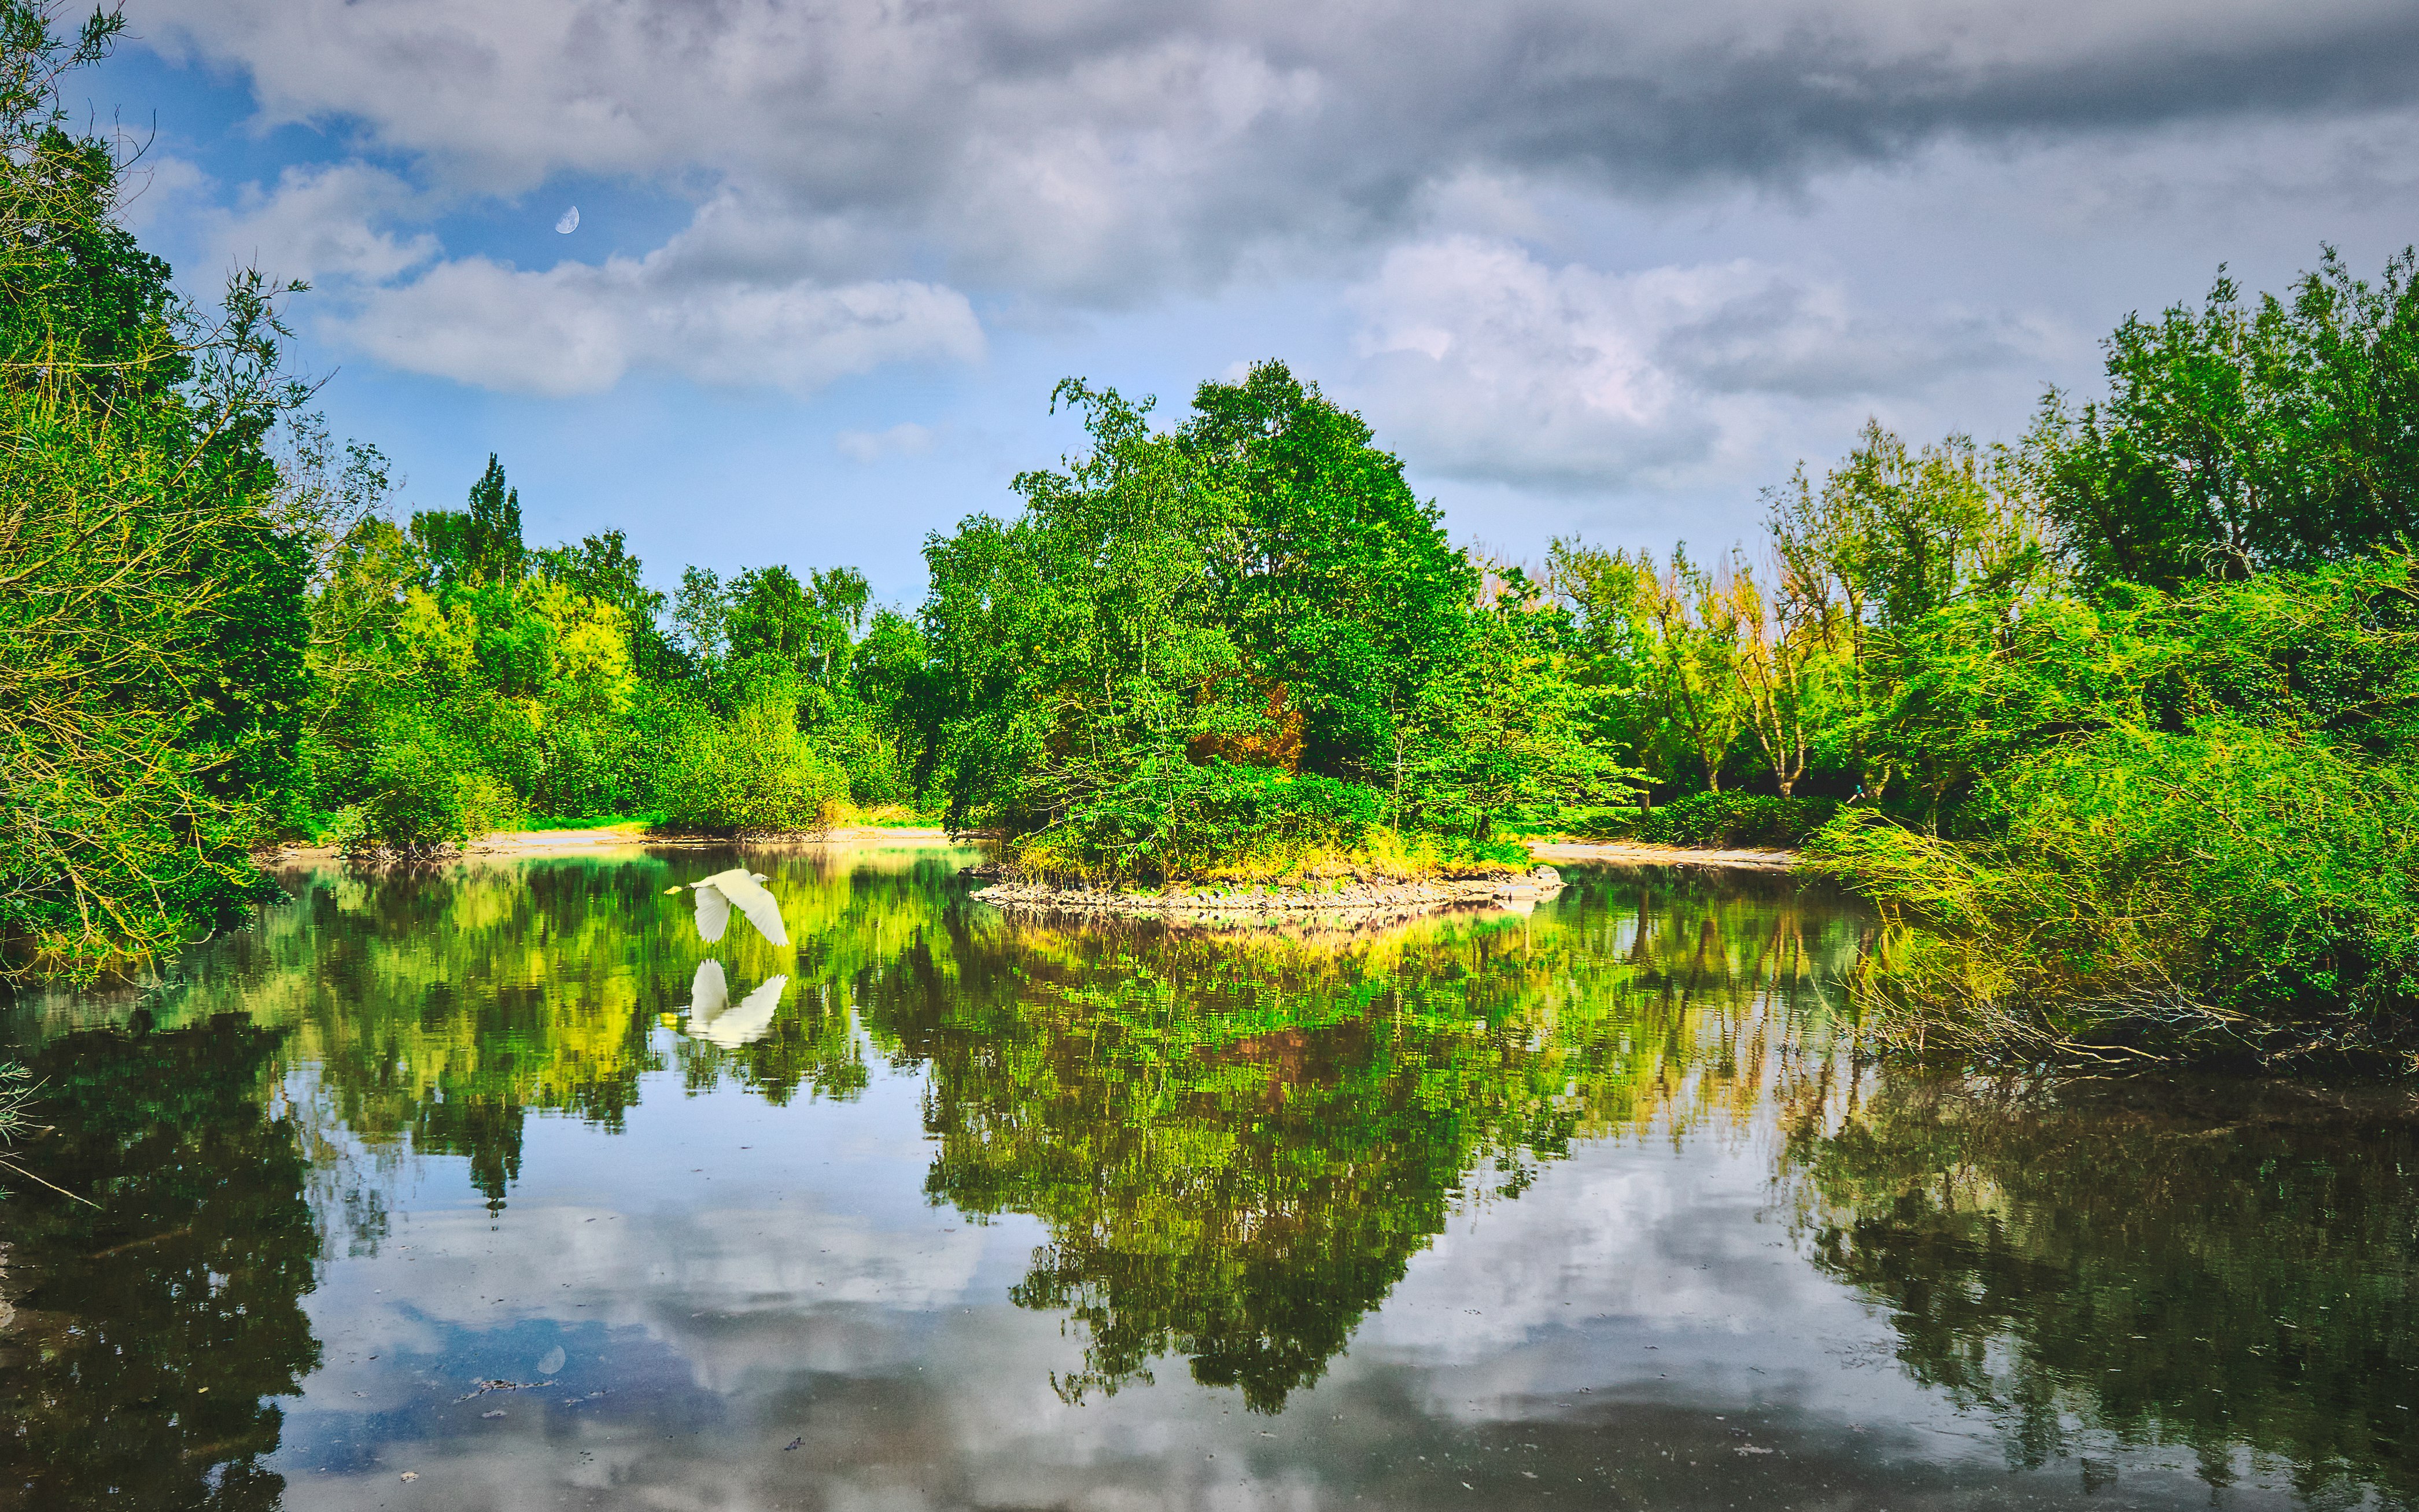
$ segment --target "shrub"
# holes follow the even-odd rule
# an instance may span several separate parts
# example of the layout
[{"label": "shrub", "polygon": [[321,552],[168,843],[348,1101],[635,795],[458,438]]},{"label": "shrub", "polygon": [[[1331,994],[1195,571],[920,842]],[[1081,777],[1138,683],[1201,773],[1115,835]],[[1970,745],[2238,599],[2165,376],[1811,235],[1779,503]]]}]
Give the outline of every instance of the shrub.
[{"label": "shrub", "polygon": [[1379,823],[1384,798],[1370,787],[1327,778],[1214,760],[1195,763],[1173,756],[1143,766],[1131,779],[1073,805],[1064,816],[1012,843],[1007,858],[1025,872],[1104,882],[1278,877],[1348,872],[1407,876],[1459,868],[1489,870],[1528,863],[1525,847],[1517,841],[1483,842],[1429,834],[1400,835]]},{"label": "shrub", "polygon": [[1622,809],[1590,810],[1579,816],[1583,833],[1626,838],[1648,843],[1687,846],[1792,848],[1802,844],[1839,812],[1841,805],[1835,799],[1707,792],[1689,795],[1648,811]]},{"label": "shrub", "polygon": [[1172,753],[1144,762],[1127,781],[1095,792],[1020,843],[1015,859],[1031,869],[1066,871],[1095,878],[1158,881],[1226,868],[1282,872],[1306,856],[1354,847],[1379,815],[1379,795],[1360,785],[1218,760],[1196,764]]},{"label": "shrub", "polygon": [[795,700],[769,695],[746,704],[727,721],[699,717],[683,726],[673,738],[659,779],[663,827],[673,831],[743,834],[813,833],[828,826],[830,811],[848,798],[848,775],[797,729]]},{"label": "shrub", "polygon": [[2341,753],[2295,735],[2225,722],[2180,733],[2117,729],[2057,747],[2022,762],[1997,783],[2009,825],[2002,839],[1961,845],[1860,814],[1841,816],[1809,845],[1808,857],[1869,892],[1902,928],[1864,983],[1896,1037],[1965,1047],[2232,1051],[2274,1059],[2316,1053],[2409,1056],[2419,1016],[2419,780],[2408,769]]}]

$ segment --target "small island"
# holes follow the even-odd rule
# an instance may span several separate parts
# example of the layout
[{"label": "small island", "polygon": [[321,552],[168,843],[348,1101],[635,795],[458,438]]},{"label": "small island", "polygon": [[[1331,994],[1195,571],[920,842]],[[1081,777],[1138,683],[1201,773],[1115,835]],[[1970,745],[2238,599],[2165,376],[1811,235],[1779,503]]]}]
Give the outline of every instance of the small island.
[{"label": "small island", "polygon": [[1265,883],[1207,881],[1148,888],[1089,885],[1076,878],[1062,882],[1016,874],[995,865],[971,869],[971,874],[987,883],[972,894],[978,900],[1013,912],[1157,918],[1181,922],[1235,925],[1336,918],[1358,922],[1384,922],[1447,909],[1526,909],[1564,889],[1562,874],[1550,866],[1459,876],[1292,878]]}]

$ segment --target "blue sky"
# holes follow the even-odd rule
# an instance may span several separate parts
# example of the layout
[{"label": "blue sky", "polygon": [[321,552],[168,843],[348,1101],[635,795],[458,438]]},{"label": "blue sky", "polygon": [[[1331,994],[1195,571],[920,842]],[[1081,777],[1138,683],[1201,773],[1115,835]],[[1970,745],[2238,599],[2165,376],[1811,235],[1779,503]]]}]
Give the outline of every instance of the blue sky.
[{"label": "blue sky", "polygon": [[803,7],[774,0],[131,0],[131,42],[69,85],[70,104],[150,139],[130,220],[198,292],[239,261],[315,283],[292,311],[331,426],[386,449],[408,479],[402,508],[456,504],[491,450],[501,455],[538,542],[620,527],[663,583],[683,565],[858,563],[889,599],[920,593],[920,540],[971,511],[1012,509],[1008,480],[1078,443],[1046,394],[1071,373],[1180,407],[1194,382],[1276,356],[1364,413],[1460,537],[1520,558],[1572,532],[1617,544],[1722,546],[1754,533],[1758,488],[1836,457],[1868,413],[1916,435],[2014,440],[2046,384],[2091,390],[2099,338],[2124,313],[2197,298],[2223,261],[2252,287],[2278,287],[2332,241],[2366,273],[2419,234],[2419,12],[2400,5],[1718,0],[1679,9],[1626,0],[1512,0],[1484,12],[1430,4],[1162,6],[1065,0]]}]

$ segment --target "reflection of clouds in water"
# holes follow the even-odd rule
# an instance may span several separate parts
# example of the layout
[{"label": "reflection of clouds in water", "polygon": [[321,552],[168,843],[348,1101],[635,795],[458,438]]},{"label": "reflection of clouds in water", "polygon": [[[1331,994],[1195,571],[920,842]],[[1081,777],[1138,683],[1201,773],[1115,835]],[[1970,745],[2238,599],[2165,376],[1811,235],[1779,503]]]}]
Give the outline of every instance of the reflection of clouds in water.
[{"label": "reflection of clouds in water", "polygon": [[[1548,1487],[1711,1505],[1909,1496],[2008,1485],[1995,1443],[1939,1434],[1964,1425],[1895,1370],[1841,1370],[1842,1344],[1884,1345],[1886,1328],[1773,1242],[1786,1236],[1758,1216],[1764,1169],[1710,1143],[1679,1152],[1632,1144],[1593,1146],[1547,1172],[1523,1197],[1461,1211],[1318,1384],[1296,1393],[1280,1417],[1247,1415],[1236,1392],[1195,1386],[1179,1359],[1161,1362],[1156,1383],[1071,1408],[1049,1387],[1081,1354],[1059,1315],[1009,1306],[1004,1291],[1030,1229],[971,1227],[930,1211],[876,1221],[851,1211],[845,1181],[767,1207],[635,1213],[521,1206],[501,1230],[471,1209],[416,1221],[412,1243],[443,1254],[414,1263],[401,1298],[393,1252],[334,1280],[357,1293],[331,1306],[408,1305],[424,1316],[400,1329],[458,1357],[463,1335],[494,1334],[500,1374],[529,1359],[528,1327],[601,1328],[609,1344],[580,1348],[569,1387],[615,1389],[574,1409],[542,1393],[513,1396],[498,1423],[363,1421],[358,1430],[383,1434],[376,1471],[341,1486],[296,1473],[296,1505],[372,1506],[408,1465],[447,1506],[483,1511],[542,1504],[574,1490],[610,1507],[1042,1505],[1149,1507],[1506,1504]],[[402,1405],[349,1400],[331,1371],[296,1414],[296,1443],[331,1437],[307,1413]],[[1777,1455],[1741,1455],[1742,1427]]]}]

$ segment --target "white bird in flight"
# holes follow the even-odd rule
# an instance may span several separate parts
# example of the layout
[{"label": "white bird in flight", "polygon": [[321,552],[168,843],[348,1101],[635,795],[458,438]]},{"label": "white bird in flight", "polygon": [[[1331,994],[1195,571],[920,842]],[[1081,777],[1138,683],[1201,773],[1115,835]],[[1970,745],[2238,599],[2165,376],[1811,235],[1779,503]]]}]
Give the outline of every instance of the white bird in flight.
[{"label": "white bird in flight", "polygon": [[[697,923],[701,937],[708,943],[719,942],[727,927],[732,908],[734,904],[765,937],[777,946],[786,947],[791,944],[777,899],[760,884],[770,878],[735,867],[686,886],[694,889]],[[667,895],[678,893],[683,888],[677,885],[666,889]]]}]

